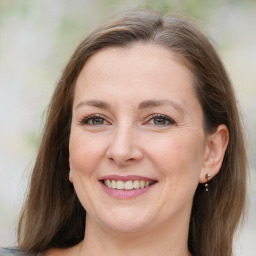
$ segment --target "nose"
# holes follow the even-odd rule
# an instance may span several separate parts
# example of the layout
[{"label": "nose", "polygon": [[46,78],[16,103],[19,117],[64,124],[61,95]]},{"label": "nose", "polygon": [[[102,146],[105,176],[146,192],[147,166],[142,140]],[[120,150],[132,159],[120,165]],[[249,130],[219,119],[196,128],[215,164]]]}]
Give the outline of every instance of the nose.
[{"label": "nose", "polygon": [[120,166],[125,166],[134,163],[140,162],[143,158],[143,152],[141,148],[142,148],[138,139],[136,128],[131,128],[124,127],[126,128],[119,127],[113,133],[110,144],[107,150],[106,155],[107,158],[116,164]]}]

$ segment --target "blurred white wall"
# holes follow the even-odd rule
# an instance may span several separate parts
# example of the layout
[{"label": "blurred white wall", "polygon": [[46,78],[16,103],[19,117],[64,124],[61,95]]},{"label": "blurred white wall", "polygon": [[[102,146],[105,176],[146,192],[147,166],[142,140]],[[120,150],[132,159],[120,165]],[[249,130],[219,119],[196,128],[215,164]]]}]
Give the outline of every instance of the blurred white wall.
[{"label": "blurred white wall", "polygon": [[19,211],[23,201],[30,172],[36,155],[37,145],[44,120],[47,105],[54,87],[64,65],[82,37],[99,24],[107,17],[128,7],[134,7],[147,4],[159,7],[170,6],[174,9],[184,11],[199,19],[199,23],[217,44],[235,87],[243,115],[247,133],[251,173],[250,180],[251,185],[248,192],[250,205],[248,219],[235,245],[238,256],[256,255],[256,188],[256,135],[255,131],[256,119],[256,2],[247,0],[242,1],[202,1],[196,0],[184,1],[131,1],[79,0],[75,1],[59,0],[0,0],[0,7],[0,246],[14,245],[16,240],[15,235]]}]

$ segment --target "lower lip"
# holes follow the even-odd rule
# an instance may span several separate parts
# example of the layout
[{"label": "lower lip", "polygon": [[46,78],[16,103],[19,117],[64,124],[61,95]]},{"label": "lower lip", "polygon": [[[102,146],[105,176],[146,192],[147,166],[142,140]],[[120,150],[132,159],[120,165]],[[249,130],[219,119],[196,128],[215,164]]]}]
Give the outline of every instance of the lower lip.
[{"label": "lower lip", "polygon": [[141,195],[147,192],[153,188],[157,183],[155,183],[144,188],[128,190],[123,190],[113,189],[106,186],[101,182],[100,183],[102,187],[105,192],[113,197],[123,199],[127,199],[136,197]]}]

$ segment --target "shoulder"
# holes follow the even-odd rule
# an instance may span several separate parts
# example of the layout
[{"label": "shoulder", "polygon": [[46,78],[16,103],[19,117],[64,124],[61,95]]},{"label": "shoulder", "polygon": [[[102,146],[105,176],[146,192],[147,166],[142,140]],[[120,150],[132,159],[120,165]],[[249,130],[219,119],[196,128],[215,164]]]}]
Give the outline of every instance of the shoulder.
[{"label": "shoulder", "polygon": [[39,256],[39,254],[35,255],[34,253],[34,255],[26,253],[27,252],[22,251],[17,247],[10,247],[6,248],[0,248],[0,256]]}]

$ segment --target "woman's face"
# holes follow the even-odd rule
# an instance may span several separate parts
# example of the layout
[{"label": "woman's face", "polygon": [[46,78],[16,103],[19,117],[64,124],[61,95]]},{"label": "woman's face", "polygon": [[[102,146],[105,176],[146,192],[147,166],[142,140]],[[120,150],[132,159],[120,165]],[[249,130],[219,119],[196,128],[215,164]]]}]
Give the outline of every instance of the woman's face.
[{"label": "woman's face", "polygon": [[75,90],[69,149],[70,155],[71,180],[81,203],[87,212],[87,223],[105,229],[121,232],[141,232],[171,226],[188,225],[193,198],[203,167],[206,151],[206,136],[203,129],[203,116],[201,108],[193,89],[193,77],[191,73],[178,59],[174,53],[158,46],[147,44],[136,44],[126,48],[106,48],[93,55],[87,62],[78,78]]}]

